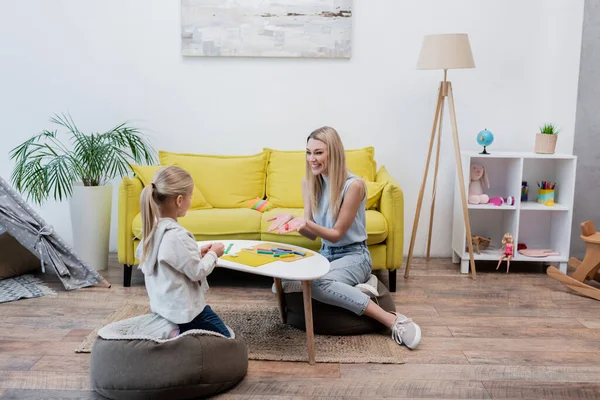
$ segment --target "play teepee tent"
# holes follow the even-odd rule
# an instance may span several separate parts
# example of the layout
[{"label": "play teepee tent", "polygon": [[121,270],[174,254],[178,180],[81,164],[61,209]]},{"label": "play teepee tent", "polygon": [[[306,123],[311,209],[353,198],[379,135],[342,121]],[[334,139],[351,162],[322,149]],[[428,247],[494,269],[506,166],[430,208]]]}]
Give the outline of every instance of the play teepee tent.
[{"label": "play teepee tent", "polygon": [[43,273],[48,268],[57,275],[67,290],[77,289],[98,284],[108,287],[110,286],[106,280],[92,268],[80,259],[68,245],[53,230],[24,200],[4,179],[0,176],[0,234],[9,235],[20,245],[39,258]]}]

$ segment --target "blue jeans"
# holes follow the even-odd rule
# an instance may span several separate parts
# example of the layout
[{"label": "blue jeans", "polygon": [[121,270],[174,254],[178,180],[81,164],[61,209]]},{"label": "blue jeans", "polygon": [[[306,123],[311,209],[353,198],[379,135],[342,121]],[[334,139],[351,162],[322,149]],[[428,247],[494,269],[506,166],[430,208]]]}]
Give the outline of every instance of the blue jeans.
[{"label": "blue jeans", "polygon": [[330,261],[330,271],[324,276],[311,282],[312,298],[321,302],[346,309],[358,315],[362,316],[371,298],[353,286],[364,283],[369,279],[372,269],[372,260],[365,242],[339,247],[330,247],[323,244],[319,252]]},{"label": "blue jeans", "polygon": [[191,321],[188,323],[178,325],[180,330],[180,335],[186,331],[194,329],[198,329],[217,332],[229,338],[230,334],[228,329],[218,315],[213,311],[209,305],[206,305],[203,311],[199,314]]}]

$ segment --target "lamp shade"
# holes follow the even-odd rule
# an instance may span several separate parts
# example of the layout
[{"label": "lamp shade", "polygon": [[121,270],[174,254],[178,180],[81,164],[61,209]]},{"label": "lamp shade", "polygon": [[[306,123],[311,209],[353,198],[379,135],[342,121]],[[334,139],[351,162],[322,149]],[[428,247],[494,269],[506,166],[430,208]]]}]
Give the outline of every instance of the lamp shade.
[{"label": "lamp shade", "polygon": [[417,69],[456,69],[473,68],[475,67],[468,36],[467,34],[438,34],[434,35],[428,35],[424,36],[417,64]]}]

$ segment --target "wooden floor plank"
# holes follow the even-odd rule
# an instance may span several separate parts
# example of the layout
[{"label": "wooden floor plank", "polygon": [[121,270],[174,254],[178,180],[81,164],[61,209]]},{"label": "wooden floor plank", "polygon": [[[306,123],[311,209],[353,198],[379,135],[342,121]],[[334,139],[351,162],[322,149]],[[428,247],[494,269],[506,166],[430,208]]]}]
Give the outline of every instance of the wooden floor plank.
[{"label": "wooden floor plank", "polygon": [[340,365],[332,363],[323,363],[312,365],[306,363],[286,362],[274,362],[250,360],[248,368],[248,377],[256,378],[257,377],[267,377],[274,376],[283,377],[287,376],[294,377],[300,376],[308,378],[340,378]]},{"label": "wooden floor plank", "polygon": [[579,339],[567,340],[560,338],[474,338],[423,338],[418,349],[437,350],[455,350],[466,351],[470,350],[489,351],[504,351],[508,349],[515,351],[545,351],[582,352],[591,351],[596,352],[600,351],[600,341],[592,340],[583,340]]},{"label": "wooden floor plank", "polygon": [[6,341],[0,340],[0,354],[42,355],[55,355],[72,354],[78,346],[78,343],[74,342],[63,342],[55,341],[57,342],[43,341]]},{"label": "wooden floor plank", "polygon": [[17,340],[28,341],[39,341],[43,340],[52,341],[59,341],[65,337],[70,331],[69,329],[49,328],[23,329],[19,329],[13,326],[6,327],[4,326],[0,326],[0,340],[9,341]]},{"label": "wooden floor plank", "polygon": [[419,348],[418,351],[403,352],[403,358],[406,364],[468,364],[469,362],[463,351],[444,351],[436,350],[432,351]]},{"label": "wooden floor plank", "polygon": [[385,398],[389,397],[402,398],[414,398],[418,397],[467,399],[484,399],[489,398],[488,393],[481,382],[465,381],[425,380],[393,379],[375,377],[368,379],[353,380],[341,379],[334,380],[328,379],[278,379],[274,378],[257,380],[253,379],[245,379],[229,393],[236,394],[282,396],[303,396],[332,398],[341,396],[363,398]]},{"label": "wooden floor plank", "polygon": [[441,316],[437,317],[420,317],[416,322],[423,326],[485,327],[508,328],[512,327],[559,328],[567,327],[574,328],[585,328],[586,326],[579,319],[573,318],[556,318],[534,317],[521,318],[507,317],[493,317],[479,316],[475,317],[467,316]]},{"label": "wooden floor plank", "polygon": [[[42,389],[38,390],[28,389],[30,390],[14,389],[10,389],[5,392],[3,397],[0,398],[3,400],[15,399],[22,400],[101,400],[105,400],[106,398],[92,391],[64,390],[48,390]],[[2,393],[2,389],[0,389],[0,396]]]},{"label": "wooden floor plank", "polygon": [[39,361],[41,357],[37,355],[30,356],[18,355],[0,354],[0,370],[7,370],[18,371],[29,370],[35,363]]},{"label": "wooden floor plank", "polygon": [[42,356],[31,368],[32,371],[55,371],[81,373],[89,371],[91,354],[87,353],[82,353],[75,355],[47,356]]},{"label": "wooden floor plank", "polygon": [[466,381],[536,381],[545,380],[553,382],[597,382],[600,375],[600,366],[527,366],[471,365],[385,365],[379,364],[357,365],[340,365],[341,379],[356,379],[366,375],[375,376],[385,376],[390,379],[404,379],[411,380],[415,379],[433,380],[440,376],[447,380]]},{"label": "wooden floor plank", "polygon": [[509,328],[513,327],[518,328],[562,328],[566,327],[573,328],[585,328],[586,326],[578,320],[580,318],[543,318],[529,317],[525,318],[503,317],[469,317],[460,315],[448,317],[443,316],[437,317],[421,317],[416,321],[419,325],[426,326],[445,326],[464,327],[464,328],[475,327]]},{"label": "wooden floor plank", "polygon": [[90,390],[90,379],[88,373],[59,371],[4,371],[0,370],[0,388],[7,389],[42,389],[65,390]]},{"label": "wooden floor plank", "polygon": [[[227,392],[211,397],[211,399],[220,400],[311,400],[315,399],[322,400],[363,400],[365,397],[357,396],[299,396],[293,395],[289,396],[281,395],[258,395],[238,394]],[[444,397],[418,397],[419,400],[449,400],[452,398]],[[406,399],[406,397],[388,397],[384,400],[395,400]]]},{"label": "wooden floor plank", "polygon": [[542,382],[533,382],[489,381],[484,383],[485,388],[490,392],[492,399],[521,399],[519,398],[534,399],[571,400],[584,399],[589,400],[598,398],[600,391],[600,383],[557,383],[544,381]]},{"label": "wooden floor plank", "polygon": [[589,329],[585,328],[571,329],[565,327],[561,328],[539,328],[529,327],[525,328],[509,327],[474,327],[451,326],[447,327],[454,337],[461,338],[491,338],[495,337],[502,338],[538,338],[549,337],[547,338],[583,339],[600,340],[600,329]]},{"label": "wooden floor plank", "polygon": [[77,318],[78,319],[66,317],[64,318],[40,317],[6,317],[0,320],[0,326],[5,327],[11,327],[23,329],[24,328],[45,328],[68,329],[88,329],[93,330],[102,323],[103,319]]},{"label": "wooden floor plank", "polygon": [[455,307],[450,304],[441,304],[434,306],[440,316],[460,316],[483,317],[489,317],[493,316],[500,317],[511,317],[515,318],[526,317],[544,317],[555,318],[559,317],[563,318],[567,317],[596,317],[599,311],[586,309],[561,309],[554,307],[541,308],[526,306],[517,306],[513,307],[507,306],[489,306],[482,303],[479,305],[472,305],[459,307]]},{"label": "wooden floor plank", "polygon": [[600,366],[600,352],[561,352],[553,351],[549,352],[541,351],[463,351],[464,354],[470,364],[484,364],[503,365],[507,366],[511,365],[554,366],[558,365],[579,366]]}]

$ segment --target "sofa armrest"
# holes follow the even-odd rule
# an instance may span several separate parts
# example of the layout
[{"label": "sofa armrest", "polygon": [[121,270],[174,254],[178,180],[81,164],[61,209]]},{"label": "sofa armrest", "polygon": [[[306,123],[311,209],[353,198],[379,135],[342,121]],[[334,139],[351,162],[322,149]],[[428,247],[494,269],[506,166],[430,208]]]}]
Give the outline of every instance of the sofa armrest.
[{"label": "sofa armrest", "polygon": [[376,182],[387,182],[383,190],[380,201],[379,209],[385,218],[388,225],[388,235],[386,241],[386,264],[386,268],[390,270],[400,269],[402,265],[403,259],[404,231],[404,197],[403,192],[399,184],[382,165],[376,176]]},{"label": "sofa armrest", "polygon": [[135,252],[133,240],[134,236],[132,230],[132,223],[134,218],[140,211],[140,197],[143,187],[141,181],[137,178],[124,177],[119,187],[118,202],[118,257],[119,263],[131,265],[135,265]]}]

